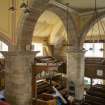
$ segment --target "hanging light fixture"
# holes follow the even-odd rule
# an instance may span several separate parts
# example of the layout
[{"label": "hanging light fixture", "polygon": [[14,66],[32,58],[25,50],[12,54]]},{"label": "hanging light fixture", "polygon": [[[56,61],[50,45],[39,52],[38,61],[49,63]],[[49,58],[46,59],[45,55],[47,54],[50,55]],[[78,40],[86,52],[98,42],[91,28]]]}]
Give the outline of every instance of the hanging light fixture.
[{"label": "hanging light fixture", "polygon": [[[101,37],[101,28],[105,34],[105,30],[103,25],[102,20],[99,19],[97,8],[97,1],[95,0],[95,4],[94,13],[97,24],[96,22],[97,26],[98,30],[97,28],[98,32],[98,36],[99,34],[98,41],[96,38],[95,40],[93,35],[94,31],[93,26],[92,28],[91,37],[91,41],[93,44],[93,46],[89,48],[90,51],[94,50],[94,43],[97,42],[99,43],[103,41]],[[101,46],[102,47],[98,50],[103,51],[104,51],[103,47]]]},{"label": "hanging light fixture", "polygon": [[[68,28],[68,9],[69,3],[64,4],[66,5],[66,12],[65,16],[66,18],[66,33],[67,35],[65,36],[68,36],[68,31],[69,31]],[[67,38],[67,42],[64,43],[63,46],[68,46],[68,37]]]},{"label": "hanging light fixture", "polygon": [[94,40],[93,33],[93,29],[92,27],[91,38],[92,46],[88,49],[91,51],[95,50],[94,49]]},{"label": "hanging light fixture", "polygon": [[[69,5],[71,4],[67,3],[65,4],[66,6],[66,23],[67,27],[66,25],[67,33],[67,43],[63,45],[66,46],[68,46],[66,47],[71,46],[73,45],[69,42]],[[87,49],[83,48],[79,51],[87,51],[85,50]],[[75,50],[77,50],[76,48]]]},{"label": "hanging light fixture", "polygon": [[10,6],[8,10],[12,11],[13,13],[16,9],[14,5],[14,0],[12,0],[11,6]]},{"label": "hanging light fixture", "polygon": [[67,42],[62,45],[69,47],[67,46],[72,46],[69,41],[69,36],[68,38],[69,32],[69,3],[64,4],[66,5],[66,15],[65,13],[66,17],[65,15],[66,19],[66,28],[67,36],[66,34],[67,38]]},{"label": "hanging light fixture", "polygon": [[[98,27],[99,34],[100,38],[99,36],[100,40],[99,38],[99,43],[102,42],[101,33],[100,27],[99,26],[101,26],[101,29],[102,27],[104,34],[105,32],[105,30],[101,19],[99,22],[99,18],[97,10],[97,4],[96,0],[95,1],[95,11],[96,19]],[[103,51],[104,51],[103,47],[101,46],[102,47],[98,50]]]},{"label": "hanging light fixture", "polygon": [[16,42],[16,34],[15,36],[16,28],[16,1],[15,0],[11,0],[11,5],[8,10],[10,11],[11,17],[11,29],[12,43],[15,44],[16,44],[15,40]]},{"label": "hanging light fixture", "polygon": [[67,27],[67,46],[69,46],[69,41],[68,37],[69,33],[69,22],[68,24],[69,16],[69,12],[68,7],[69,9],[69,3],[66,3],[67,8],[66,13],[66,23],[67,21],[66,25],[67,23],[66,29]]}]

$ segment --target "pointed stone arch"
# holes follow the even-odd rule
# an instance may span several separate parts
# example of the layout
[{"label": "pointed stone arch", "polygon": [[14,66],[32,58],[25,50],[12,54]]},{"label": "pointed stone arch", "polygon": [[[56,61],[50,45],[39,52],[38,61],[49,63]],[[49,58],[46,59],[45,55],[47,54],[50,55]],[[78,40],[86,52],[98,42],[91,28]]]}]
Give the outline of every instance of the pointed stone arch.
[{"label": "pointed stone arch", "polygon": [[11,41],[4,33],[0,32],[0,40],[4,42],[4,43],[8,45],[9,51],[11,49],[12,45]]},{"label": "pointed stone arch", "polygon": [[[65,16],[66,12],[66,11],[54,5],[49,4],[49,0],[33,0],[32,4],[30,8],[31,9],[31,13],[26,16],[24,16],[21,23],[19,24],[21,24],[18,31],[17,48],[18,50],[25,51],[26,45],[30,45],[32,40],[32,36],[35,25],[38,19],[45,10],[49,10],[53,12],[59,16],[63,23],[65,27],[65,29],[67,29],[66,25],[67,27],[66,14]],[[75,23],[71,15],[69,13],[69,21],[68,19],[69,29],[68,38],[70,43],[73,44],[75,44],[76,40],[77,42],[76,32]]]}]

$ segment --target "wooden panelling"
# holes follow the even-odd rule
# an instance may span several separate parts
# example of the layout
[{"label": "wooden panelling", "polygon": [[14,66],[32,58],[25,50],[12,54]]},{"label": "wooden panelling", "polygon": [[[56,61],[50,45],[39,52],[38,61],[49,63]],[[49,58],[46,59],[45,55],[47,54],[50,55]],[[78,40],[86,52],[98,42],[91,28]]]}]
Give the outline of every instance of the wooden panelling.
[{"label": "wooden panelling", "polygon": [[[103,58],[86,58],[85,61],[85,76],[93,78],[96,78],[105,79],[105,62],[104,64],[105,59]],[[98,70],[102,70],[103,71],[103,75],[102,76],[98,76],[97,73]]]}]

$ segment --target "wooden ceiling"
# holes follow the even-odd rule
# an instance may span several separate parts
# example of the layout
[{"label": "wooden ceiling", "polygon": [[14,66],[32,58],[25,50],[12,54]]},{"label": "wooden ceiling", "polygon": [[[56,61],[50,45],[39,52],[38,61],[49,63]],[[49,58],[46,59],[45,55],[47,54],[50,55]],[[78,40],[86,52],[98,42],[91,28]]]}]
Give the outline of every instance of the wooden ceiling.
[{"label": "wooden ceiling", "polygon": [[50,45],[51,44],[56,44],[57,42],[61,42],[57,40],[61,40],[64,39],[66,40],[66,32],[63,24],[60,18],[54,13],[50,11],[46,10],[40,17],[38,20],[36,26],[35,24],[35,28],[33,34],[34,37],[38,37],[43,38],[48,37]]},{"label": "wooden ceiling", "polygon": [[[63,4],[69,3],[69,6],[76,9],[94,9],[95,7],[95,0],[55,0]],[[97,8],[105,8],[105,0],[96,0],[97,4]]]}]

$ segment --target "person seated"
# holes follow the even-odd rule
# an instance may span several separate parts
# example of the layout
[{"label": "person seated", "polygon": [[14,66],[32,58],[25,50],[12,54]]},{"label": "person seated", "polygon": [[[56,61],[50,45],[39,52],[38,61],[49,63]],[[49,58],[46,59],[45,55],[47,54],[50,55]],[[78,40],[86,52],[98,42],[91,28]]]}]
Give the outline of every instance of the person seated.
[{"label": "person seated", "polygon": [[4,93],[4,89],[2,90],[0,90],[0,100],[5,101]]}]

